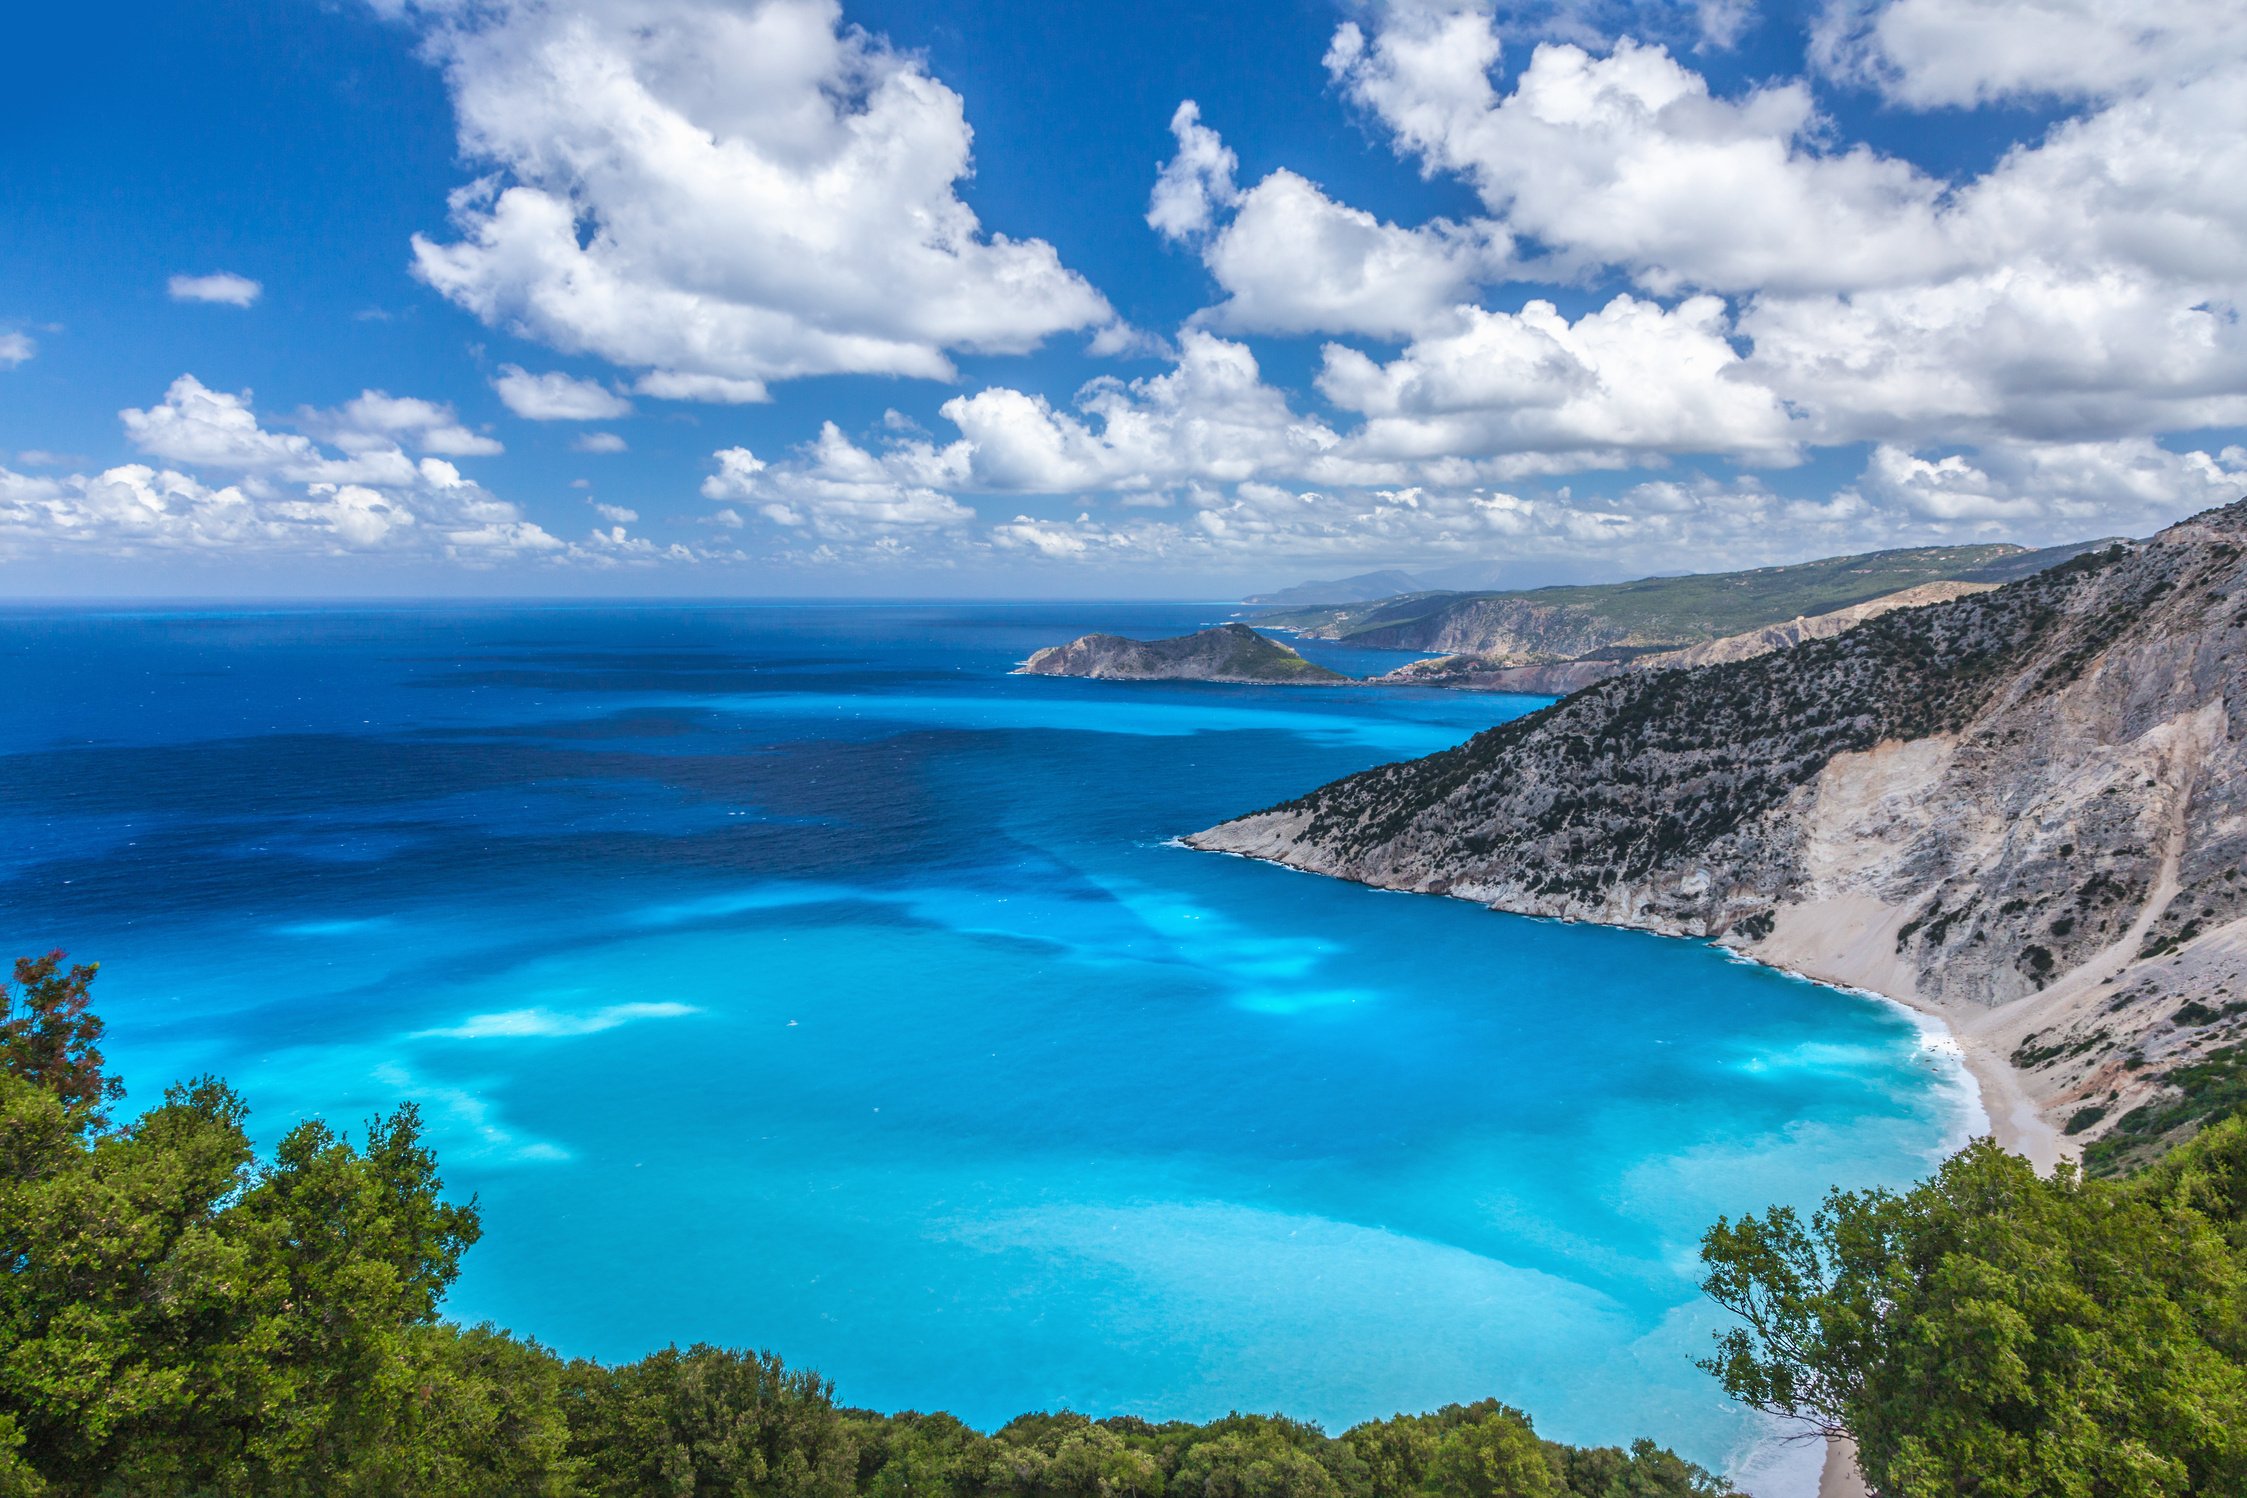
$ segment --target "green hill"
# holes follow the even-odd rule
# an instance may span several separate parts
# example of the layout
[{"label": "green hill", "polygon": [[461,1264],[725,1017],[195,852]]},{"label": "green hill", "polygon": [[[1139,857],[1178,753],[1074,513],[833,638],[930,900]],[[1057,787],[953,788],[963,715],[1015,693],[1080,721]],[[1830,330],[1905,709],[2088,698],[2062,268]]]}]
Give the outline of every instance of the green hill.
[{"label": "green hill", "polygon": [[1259,623],[1367,647],[1488,654],[1536,660],[1579,658],[1602,650],[1688,646],[1803,616],[1826,613],[1929,582],[1948,580],[2003,582],[2044,569],[2097,542],[2033,552],[2014,544],[1996,544],[1902,549],[1742,571],[1647,578],[1630,582],[1491,592],[1410,594],[1370,604],[1284,611],[1261,616]]}]

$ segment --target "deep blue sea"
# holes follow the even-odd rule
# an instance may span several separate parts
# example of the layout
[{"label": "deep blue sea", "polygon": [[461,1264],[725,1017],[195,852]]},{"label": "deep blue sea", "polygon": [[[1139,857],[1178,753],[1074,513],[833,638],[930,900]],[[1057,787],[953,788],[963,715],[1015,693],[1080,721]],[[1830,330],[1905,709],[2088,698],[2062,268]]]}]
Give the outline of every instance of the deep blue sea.
[{"label": "deep blue sea", "polygon": [[[247,1092],[261,1139],[310,1114],[349,1126],[406,1098],[423,1106],[453,1189],[480,1198],[486,1229],[449,1304],[576,1353],[626,1359],[675,1339],[765,1346],[828,1374],[852,1404],[949,1409],[986,1427],[1033,1407],[1185,1417],[1270,1408],[1342,1424],[1496,1394],[1572,1442],[1654,1436],[1708,1463],[1736,1462],[1758,1432],[1691,1363],[1720,1319],[1695,1293],[1695,1242],[1714,1216],[1922,1174],[1971,1114],[1958,1072],[1902,1013],[1672,940],[1522,919],[1181,850],[1168,839],[1376,762],[1436,751],[1539,700],[1430,692],[1097,683],[1007,674],[1033,648],[1095,629],[1166,634],[1226,617],[1224,606],[864,604],[8,610],[0,622],[0,936],[99,960],[110,1055],[143,1105],[169,1080],[215,1070]],[[1378,670],[1398,657],[1312,646],[1328,664]]]}]

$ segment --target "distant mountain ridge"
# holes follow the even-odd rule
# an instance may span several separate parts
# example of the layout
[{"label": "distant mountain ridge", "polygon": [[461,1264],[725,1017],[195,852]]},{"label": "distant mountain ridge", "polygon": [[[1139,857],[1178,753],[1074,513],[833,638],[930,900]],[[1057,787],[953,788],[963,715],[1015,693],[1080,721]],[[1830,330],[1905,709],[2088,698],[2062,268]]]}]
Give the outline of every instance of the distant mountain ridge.
[{"label": "distant mountain ridge", "polygon": [[[1991,592],[1889,613],[1838,635],[1736,663],[1619,676],[1428,759],[1379,767],[1189,838],[1190,843],[1392,888],[1454,894],[1510,910],[1717,938],[1754,956],[1936,1007],[1968,1043],[2024,1069],[2027,1100],[2110,1164],[2190,1131],[2210,1097],[2247,1087],[2247,500],[2176,525],[2146,543],[2112,544]],[[1991,562],[2017,568],[2031,558],[2013,548]]]},{"label": "distant mountain ridge", "polygon": [[1365,573],[1337,580],[1307,582],[1266,594],[1252,595],[1243,600],[1247,605],[1273,607],[1305,607],[1373,602],[1418,590],[1423,586],[1411,573],[1390,570]]},{"label": "distant mountain ridge", "polygon": [[1735,572],[1646,578],[1630,582],[1494,592],[1418,592],[1367,603],[1273,612],[1259,617],[1264,625],[1359,646],[1480,655],[1506,666],[1581,659],[1609,649],[1680,649],[1805,616],[1823,614],[1939,580],[2002,583],[2033,574],[2099,543],[2084,543],[2038,551],[2002,543],[1966,546],[1911,548]]},{"label": "distant mountain ridge", "polygon": [[1446,687],[1562,697],[1609,677],[1628,673],[1726,663],[1751,659],[1813,639],[1831,637],[1899,608],[1921,607],[1992,589],[1995,583],[1947,581],[1924,584],[1822,614],[1798,618],[1700,644],[1671,650],[1610,649],[1582,659],[1510,666],[1501,659],[1465,653],[1417,660],[1374,679],[1383,684]]},{"label": "distant mountain ridge", "polygon": [[1148,641],[1107,634],[1090,634],[1064,645],[1038,649],[1019,669],[1018,674],[1070,676],[1112,680],[1193,680],[1242,684],[1307,685],[1344,683],[1350,678],[1307,660],[1292,648],[1261,635],[1245,624],[1230,623],[1189,635]]}]

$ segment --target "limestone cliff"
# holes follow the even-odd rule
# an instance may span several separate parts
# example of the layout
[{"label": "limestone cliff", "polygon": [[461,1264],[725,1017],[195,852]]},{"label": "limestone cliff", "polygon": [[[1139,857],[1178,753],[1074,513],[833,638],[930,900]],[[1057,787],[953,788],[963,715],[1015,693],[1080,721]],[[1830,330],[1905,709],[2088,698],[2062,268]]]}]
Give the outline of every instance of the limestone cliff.
[{"label": "limestone cliff", "polygon": [[1018,674],[1060,675],[1119,680],[1190,680],[1251,684],[1336,684],[1350,680],[1343,675],[1305,660],[1297,651],[1236,622],[1190,635],[1149,641],[1104,634],[1087,635],[1067,644],[1037,650],[1019,669]]},{"label": "limestone cliff", "polygon": [[2084,1142],[2113,1132],[2106,1161],[2189,1130],[2207,1077],[2237,1079],[2247,1028],[2247,582],[2247,500],[2173,527],[2145,543],[2109,546],[1989,593],[1884,614],[1842,634],[1737,663],[1623,674],[1429,759],[1379,767],[1188,841],[1391,888],[1448,893],[1511,910],[1721,939],[1753,955],[1941,1009],[1970,1042],[2013,1057],[2037,1106]]}]

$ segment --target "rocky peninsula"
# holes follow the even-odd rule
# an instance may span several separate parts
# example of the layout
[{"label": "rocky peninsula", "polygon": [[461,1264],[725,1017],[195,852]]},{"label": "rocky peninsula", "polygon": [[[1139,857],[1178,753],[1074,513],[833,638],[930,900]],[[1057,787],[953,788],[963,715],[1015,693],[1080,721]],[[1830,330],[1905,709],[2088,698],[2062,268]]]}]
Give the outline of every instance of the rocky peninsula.
[{"label": "rocky peninsula", "polygon": [[2246,500],[2133,543],[2114,543],[1997,589],[1866,619],[1843,633],[1740,661],[1620,674],[1434,757],[1375,768],[1188,838],[1188,843],[1390,888],[1468,897],[1498,909],[1718,940],[1762,961],[1889,996],[1945,1018],[1966,1049],[2001,1137],[2043,1161],[2086,1148],[2093,1169],[2121,1169],[2184,1137],[2241,1090],[2247,1067],[2247,522]]},{"label": "rocky peninsula", "polygon": [[1017,674],[1069,676],[1109,680],[1166,680],[1268,685],[1334,685],[1348,682],[1351,678],[1306,660],[1301,654],[1241,623],[1230,623],[1188,635],[1147,641],[1106,634],[1089,634],[1064,645],[1039,649],[1019,668]]}]

